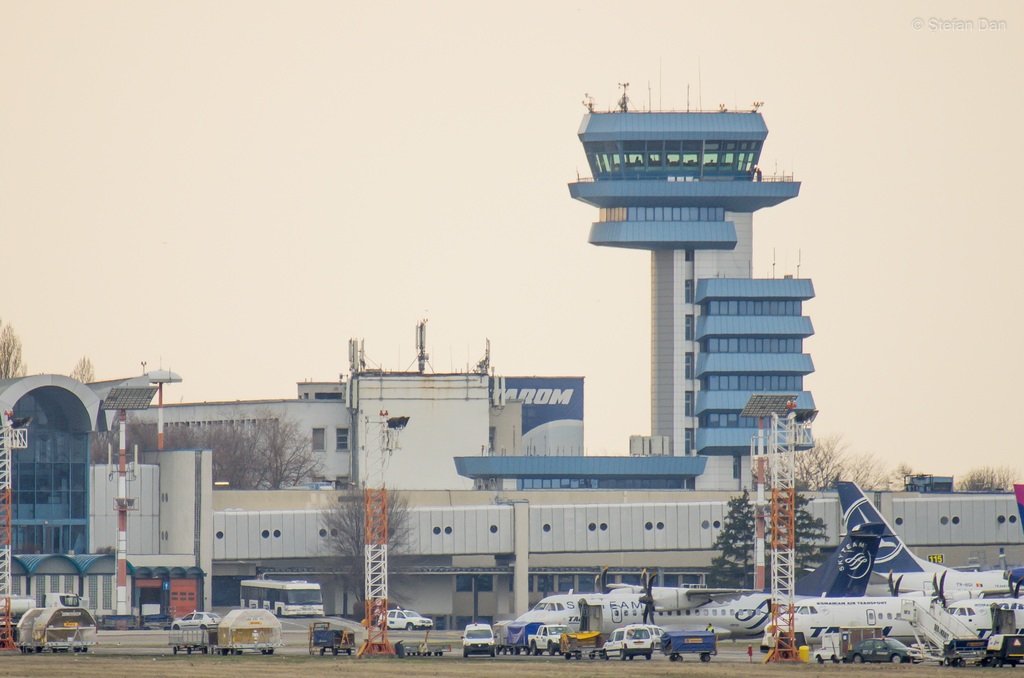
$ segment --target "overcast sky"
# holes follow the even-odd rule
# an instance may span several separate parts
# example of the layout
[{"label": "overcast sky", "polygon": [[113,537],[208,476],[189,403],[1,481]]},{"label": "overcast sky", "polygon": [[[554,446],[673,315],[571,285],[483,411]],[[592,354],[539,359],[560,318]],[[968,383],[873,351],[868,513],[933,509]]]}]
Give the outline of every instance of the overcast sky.
[{"label": "overcast sky", "polygon": [[755,275],[812,277],[817,297],[804,305],[817,333],[804,344],[817,369],[805,382],[820,409],[815,435],[841,434],[851,448],[935,474],[956,474],[981,464],[1021,466],[1022,354],[1022,246],[1024,5],[1017,3],[863,2],[859,3],[521,2],[59,2],[0,2],[0,224],[4,245],[0,317],[19,333],[30,373],[69,373],[82,355],[91,359],[101,380],[164,367],[184,376],[165,393],[170,402],[295,397],[297,380],[332,380],[348,370],[347,340],[364,337],[370,361],[396,371],[413,366],[415,323],[425,317],[433,370],[462,371],[482,357],[487,338],[498,374],[586,376],[586,444],[589,454],[625,454],[630,434],[650,434],[650,258],[648,253],[593,247],[585,241],[597,211],[568,197],[567,183],[589,173],[577,136],[586,92],[608,109],[627,80],[635,107],[662,109],[745,107],[758,100],[770,131],[760,165],[768,172],[793,172],[802,184],[800,197],[754,216]]}]

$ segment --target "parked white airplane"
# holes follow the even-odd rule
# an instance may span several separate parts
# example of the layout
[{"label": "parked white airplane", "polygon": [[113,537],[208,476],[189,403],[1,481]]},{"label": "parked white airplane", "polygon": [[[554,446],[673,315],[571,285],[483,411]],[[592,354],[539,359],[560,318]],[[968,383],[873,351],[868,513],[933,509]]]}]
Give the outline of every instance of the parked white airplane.
[{"label": "parked white airplane", "polygon": [[[653,577],[647,581],[647,591],[636,587],[619,587],[608,593],[578,594],[558,594],[545,597],[531,610],[517,618],[516,623],[565,624],[576,630],[598,630],[606,633],[629,623],[654,623],[666,630],[704,630],[710,623],[720,638],[760,638],[770,617],[768,592],[747,592],[659,587],[650,587]],[[833,596],[863,596],[883,526],[866,524],[849,532],[833,556],[812,573],[796,583],[795,591],[802,601],[836,600]]]},{"label": "parked white airplane", "polygon": [[837,488],[844,522],[848,531],[863,523],[881,523],[885,528],[873,567],[873,580],[868,589],[868,595],[894,595],[903,592],[917,591],[951,600],[955,600],[967,597],[979,597],[984,594],[1013,594],[1006,573],[1000,570],[978,571],[961,571],[923,560],[913,554],[855,483],[851,482],[837,482]]}]

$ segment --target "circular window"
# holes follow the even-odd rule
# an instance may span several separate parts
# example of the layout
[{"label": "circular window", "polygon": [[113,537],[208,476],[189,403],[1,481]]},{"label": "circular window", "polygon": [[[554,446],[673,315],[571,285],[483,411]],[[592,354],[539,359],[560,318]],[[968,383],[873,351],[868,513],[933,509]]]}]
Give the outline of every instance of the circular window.
[{"label": "circular window", "polygon": [[433,529],[433,534],[436,535],[440,535],[441,533],[441,528],[437,526],[436,525]]},{"label": "circular window", "polygon": [[665,526],[664,523],[659,521],[656,526],[658,530],[663,530]]},{"label": "circular window", "polygon": [[224,535],[223,531],[218,531],[215,536],[216,536],[217,539],[223,539]]},{"label": "circular window", "polygon": [[597,525],[595,523],[591,522],[588,526],[589,531],[593,532],[597,529]]},{"label": "circular window", "polygon": [[321,528],[319,531],[319,536],[322,538],[327,536],[327,532],[326,529]]},{"label": "circular window", "polygon": [[703,529],[707,529],[711,526],[710,525],[709,521],[706,520],[702,521],[701,526]]},{"label": "circular window", "polygon": [[653,529],[653,524],[649,521],[645,523],[645,529],[649,531]]},{"label": "circular window", "polygon": [[337,537],[338,535],[338,530],[334,528],[333,527],[330,531],[331,536],[333,537]]},{"label": "circular window", "polygon": [[549,532],[551,531],[551,527],[550,524],[544,524],[543,527],[543,531],[545,532]]},{"label": "circular window", "polygon": [[952,523],[957,526],[960,522],[960,520],[959,516],[954,516],[952,519]]},{"label": "circular window", "polygon": [[270,534],[271,533],[267,530],[263,530],[260,535],[264,538],[269,538]]},{"label": "circular window", "polygon": [[495,525],[491,525],[489,529],[492,534],[496,534],[498,530],[498,527]]},{"label": "circular window", "polygon": [[897,517],[895,520],[895,524],[898,525],[902,525],[903,523],[904,522],[902,517]]},{"label": "circular window", "polygon": [[713,527],[718,530],[721,526],[721,522],[717,520],[716,519],[713,523]]},{"label": "circular window", "polygon": [[997,517],[997,521],[1000,525],[1006,522],[1006,517],[1002,515],[1001,515]]},{"label": "circular window", "polygon": [[1009,522],[1012,524],[1017,522],[1017,518],[1015,515],[1011,515],[1009,518]]},{"label": "circular window", "polygon": [[605,523],[603,521],[600,525],[600,529],[603,531],[607,531],[608,527],[609,526]]},{"label": "circular window", "polygon": [[946,516],[942,516],[940,519],[940,524],[943,525],[947,525],[949,521],[949,520]]},{"label": "circular window", "polygon": [[277,529],[275,529],[273,533],[273,536],[276,538],[280,538],[281,534],[281,531]]},{"label": "circular window", "polygon": [[452,533],[452,527],[448,526],[447,525],[444,529],[444,533],[447,535],[451,535]]}]

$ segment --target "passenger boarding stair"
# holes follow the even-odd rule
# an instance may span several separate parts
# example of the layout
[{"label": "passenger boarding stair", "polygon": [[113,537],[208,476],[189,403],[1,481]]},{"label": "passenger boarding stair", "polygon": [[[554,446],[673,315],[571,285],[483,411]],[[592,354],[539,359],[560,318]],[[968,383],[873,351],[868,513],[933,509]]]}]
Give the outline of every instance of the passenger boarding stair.
[{"label": "passenger boarding stair", "polygon": [[904,598],[901,602],[901,617],[910,624],[914,632],[916,642],[925,660],[934,660],[946,665],[963,666],[968,662],[983,659],[985,652],[985,642],[979,639],[976,630],[945,610],[941,602],[936,598],[926,603],[922,600]]}]

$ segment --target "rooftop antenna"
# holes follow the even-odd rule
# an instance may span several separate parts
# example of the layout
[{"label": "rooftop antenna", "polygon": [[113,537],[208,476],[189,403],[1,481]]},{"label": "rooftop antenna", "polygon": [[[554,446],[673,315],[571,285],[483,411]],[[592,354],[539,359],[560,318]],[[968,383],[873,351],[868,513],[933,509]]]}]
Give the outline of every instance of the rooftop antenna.
[{"label": "rooftop antenna", "polygon": [[759,108],[763,106],[765,102],[761,101],[754,101],[752,104],[752,112],[758,112]]},{"label": "rooftop antenna", "polygon": [[628,108],[629,100],[627,94],[627,90],[630,83],[626,82],[624,83],[619,83],[619,87],[621,87],[623,92],[621,97],[618,102],[619,111],[624,113],[628,112]]},{"label": "rooftop antenna", "polygon": [[589,93],[585,93],[584,97],[583,104],[588,110],[592,114],[594,110],[594,99]]},{"label": "rooftop antenna", "polygon": [[648,112],[651,112],[653,110],[652,103],[652,93],[651,84],[648,80]]},{"label": "rooftop antenna", "polygon": [[417,324],[416,335],[416,342],[418,362],[418,369],[421,374],[425,372],[425,367],[429,357],[426,351],[426,334],[425,327],[428,320],[424,319]]},{"label": "rooftop antenna", "polygon": [[799,280],[800,276],[800,269],[802,261],[802,251],[798,248],[798,262],[796,268],[796,276]]},{"label": "rooftop antenna", "polygon": [[772,272],[772,276],[771,274],[772,279],[775,279],[776,256],[776,251],[774,247],[773,246],[773,251]]},{"label": "rooftop antenna", "polygon": [[659,110],[663,110],[662,97],[663,93],[662,74],[662,59],[663,58],[659,57]]},{"label": "rooftop antenna", "polygon": [[686,109],[689,114],[690,110],[690,85],[688,82],[687,87],[687,104]]}]

